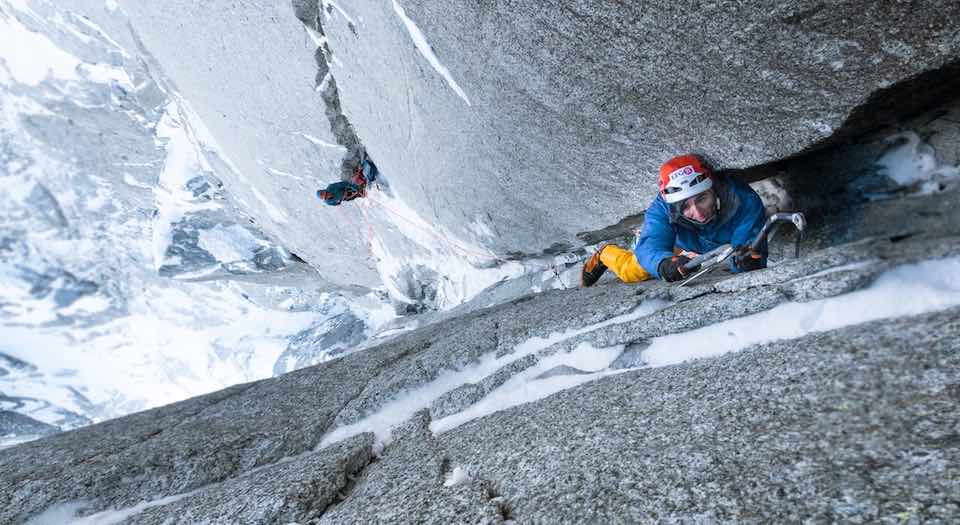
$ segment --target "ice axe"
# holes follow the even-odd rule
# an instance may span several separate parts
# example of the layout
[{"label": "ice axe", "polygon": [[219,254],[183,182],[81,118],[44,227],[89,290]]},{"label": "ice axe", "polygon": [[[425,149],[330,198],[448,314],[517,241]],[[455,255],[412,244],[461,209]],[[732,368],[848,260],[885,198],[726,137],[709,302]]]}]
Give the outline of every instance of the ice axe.
[{"label": "ice axe", "polygon": [[796,228],[795,243],[795,258],[799,257],[800,242],[802,241],[804,231],[806,227],[806,222],[804,214],[800,212],[781,212],[773,214],[769,217],[761,230],[749,246],[750,250],[757,251],[768,236],[773,236],[781,225],[787,224],[791,224]]},{"label": "ice axe", "polygon": [[708,273],[732,256],[759,250],[769,235],[773,235],[781,225],[791,224],[796,228],[795,245],[795,257],[799,257],[799,247],[806,225],[805,216],[800,212],[779,212],[771,215],[767,220],[761,230],[750,244],[742,247],[736,248],[729,244],[722,245],[715,249],[700,255],[686,263],[683,267],[687,272],[693,272],[699,267],[700,271],[682,281],[678,286],[684,286],[702,275]]}]

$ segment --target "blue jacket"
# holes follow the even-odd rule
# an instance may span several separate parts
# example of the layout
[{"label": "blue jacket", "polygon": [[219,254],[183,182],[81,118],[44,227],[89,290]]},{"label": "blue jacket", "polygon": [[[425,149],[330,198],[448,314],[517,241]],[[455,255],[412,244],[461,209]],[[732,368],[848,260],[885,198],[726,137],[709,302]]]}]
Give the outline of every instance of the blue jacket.
[{"label": "blue jacket", "polygon": [[[666,203],[659,193],[645,213],[645,222],[634,248],[637,260],[650,274],[660,278],[658,267],[663,258],[672,257],[674,246],[701,254],[728,243],[734,246],[748,245],[762,228],[766,218],[763,204],[756,192],[746,184],[726,176],[718,176],[714,185],[720,205],[717,218],[704,225],[699,225],[684,218],[677,208]],[[735,272],[740,271],[730,258],[730,269]],[[766,250],[765,244],[761,249]]]},{"label": "blue jacket", "polygon": [[[353,182],[341,181],[328,185],[324,190],[332,194],[331,198],[324,201],[327,204],[333,206],[339,205],[344,200],[352,200],[362,195],[362,188]],[[318,191],[316,196],[320,197],[320,191]]]}]

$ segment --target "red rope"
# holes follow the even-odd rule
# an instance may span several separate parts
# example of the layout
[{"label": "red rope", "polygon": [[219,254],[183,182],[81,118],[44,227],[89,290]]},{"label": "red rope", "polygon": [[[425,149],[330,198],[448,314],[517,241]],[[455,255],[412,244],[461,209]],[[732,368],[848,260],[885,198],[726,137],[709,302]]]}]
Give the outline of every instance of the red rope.
[{"label": "red rope", "polygon": [[[367,228],[367,243],[369,252],[372,257],[375,257],[373,246],[373,229],[370,223],[367,219],[365,211],[358,201],[357,204],[361,211],[361,216],[366,224]],[[349,213],[344,207],[343,211],[349,215]],[[357,228],[362,230],[362,225],[358,224],[359,228]]]}]

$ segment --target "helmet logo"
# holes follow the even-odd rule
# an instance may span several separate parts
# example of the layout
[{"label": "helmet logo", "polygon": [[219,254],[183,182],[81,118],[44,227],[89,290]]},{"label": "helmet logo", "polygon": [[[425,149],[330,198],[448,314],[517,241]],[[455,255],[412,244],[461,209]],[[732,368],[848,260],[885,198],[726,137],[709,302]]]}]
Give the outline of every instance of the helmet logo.
[{"label": "helmet logo", "polygon": [[694,173],[694,169],[692,165],[688,165],[678,169],[672,172],[669,176],[669,180],[673,181],[674,180],[681,177],[688,177]]}]

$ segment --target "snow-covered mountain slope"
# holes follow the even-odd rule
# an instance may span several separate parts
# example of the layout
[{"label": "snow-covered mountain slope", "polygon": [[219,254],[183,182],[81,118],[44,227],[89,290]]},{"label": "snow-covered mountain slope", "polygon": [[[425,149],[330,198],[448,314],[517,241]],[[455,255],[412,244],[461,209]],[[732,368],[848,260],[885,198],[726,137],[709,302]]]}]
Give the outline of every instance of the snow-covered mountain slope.
[{"label": "snow-covered mountain slope", "polygon": [[[287,203],[265,197],[266,188],[250,184],[190,102],[181,95],[131,28],[123,8],[86,1],[68,5],[39,0],[32,2],[0,1],[0,94],[0,331],[0,407],[46,424],[68,429],[314,364],[372,344],[371,338],[409,329],[422,321],[395,315],[458,306],[496,282],[523,275],[529,282],[512,295],[575,282],[574,256],[508,261],[447,233],[443,226],[427,222],[392,194],[385,182],[357,206],[328,209],[313,198],[312,176],[288,173],[262,158],[258,169],[283,186],[298,182],[316,212],[347,217],[384,284],[374,289],[358,286],[366,280],[358,273],[353,287],[331,288],[329,279],[291,253],[285,243],[296,236],[285,230],[284,242],[260,229],[261,220],[294,215]],[[22,440],[22,426],[0,426],[7,443]],[[303,132],[300,140],[314,146],[324,140]],[[478,235],[493,235],[477,223]],[[332,241],[317,234],[317,242]]]},{"label": "snow-covered mountain slope", "polygon": [[197,395],[290,369],[322,361],[338,351],[335,341],[304,356],[290,350],[290,340],[305,333],[323,333],[328,318],[349,319],[357,325],[350,336],[371,336],[373,328],[395,316],[381,298],[316,292],[323,283],[314,272],[265,234],[221,184],[202,125],[182,98],[156,82],[142,56],[125,48],[86,17],[69,11],[39,12],[22,3],[0,2],[0,94],[0,334],[0,407],[66,429]]}]

